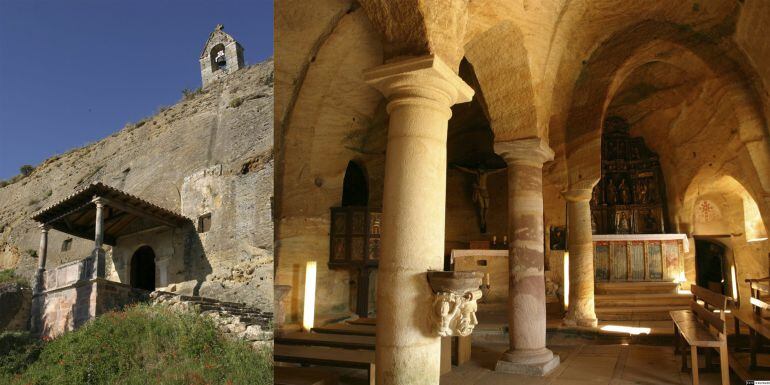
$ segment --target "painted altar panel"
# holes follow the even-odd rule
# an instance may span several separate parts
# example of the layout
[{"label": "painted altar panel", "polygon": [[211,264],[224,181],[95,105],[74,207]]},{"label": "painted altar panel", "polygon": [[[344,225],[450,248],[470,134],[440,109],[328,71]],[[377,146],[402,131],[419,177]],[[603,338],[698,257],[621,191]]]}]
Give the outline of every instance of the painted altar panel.
[{"label": "painted altar panel", "polygon": [[683,271],[683,260],[679,259],[680,251],[680,246],[678,242],[672,241],[663,241],[662,244],[664,267],[664,280],[673,280],[679,278],[680,271]]},{"label": "painted altar panel", "polygon": [[647,258],[648,276],[649,280],[658,281],[663,279],[663,269],[661,248],[661,244],[656,242],[651,242],[647,244]]},{"label": "painted altar panel", "polygon": [[609,281],[609,242],[596,242],[595,245],[594,263],[595,269],[595,281]]},{"label": "painted altar panel", "polygon": [[629,252],[631,265],[630,268],[630,280],[637,281],[641,281],[645,280],[645,263],[644,246],[644,242],[640,241],[633,241],[629,243]]},{"label": "painted altar panel", "polygon": [[611,273],[611,280],[616,281],[624,281],[628,279],[627,249],[627,246],[625,242],[615,242],[611,244],[612,258],[610,271]]},{"label": "painted altar panel", "polygon": [[684,262],[684,256],[688,251],[687,237],[683,234],[626,234],[622,235],[593,235],[595,280],[598,282],[605,281],[673,281],[678,279],[683,270]]}]

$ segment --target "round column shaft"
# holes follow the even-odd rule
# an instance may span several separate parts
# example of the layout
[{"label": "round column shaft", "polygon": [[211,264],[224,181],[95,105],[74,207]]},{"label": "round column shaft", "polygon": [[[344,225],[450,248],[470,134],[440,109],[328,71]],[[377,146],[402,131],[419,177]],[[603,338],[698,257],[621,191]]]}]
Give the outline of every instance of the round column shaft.
[{"label": "round column shaft", "polygon": [[568,229],[569,277],[569,291],[568,312],[565,318],[565,324],[574,326],[597,327],[597,318],[595,313],[594,292],[594,276],[593,251],[590,203],[592,188],[599,181],[595,181],[586,188],[574,188],[567,191],[562,194],[567,201],[567,212],[569,220]]},{"label": "round column shaft", "polygon": [[509,259],[509,284],[508,313],[510,346],[497,363],[496,370],[505,372],[544,376],[559,364],[559,358],[546,348],[546,314],[544,268],[544,247],[542,173],[542,164],[553,159],[553,152],[541,138],[535,138],[495,143],[495,151],[503,157],[508,165],[508,230],[510,242]]},{"label": "round column shaft", "polygon": [[470,101],[474,91],[437,57],[423,57],[384,65],[365,72],[365,80],[384,94],[389,101],[387,109],[390,114],[384,184],[381,253],[378,269],[377,298],[376,373],[377,383],[381,385],[438,385],[440,374],[440,338],[433,334],[429,320],[433,295],[427,280],[427,270],[443,270],[445,217],[446,171],[447,166],[446,151],[447,126],[452,104]]}]

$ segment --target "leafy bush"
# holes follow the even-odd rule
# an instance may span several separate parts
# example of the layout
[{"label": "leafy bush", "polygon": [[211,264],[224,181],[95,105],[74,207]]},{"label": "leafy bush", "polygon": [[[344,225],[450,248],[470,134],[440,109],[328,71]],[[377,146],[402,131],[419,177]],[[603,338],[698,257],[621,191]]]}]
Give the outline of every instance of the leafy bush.
[{"label": "leafy bush", "polygon": [[229,102],[229,107],[233,108],[237,108],[238,107],[243,103],[244,99],[245,98],[240,97],[236,97]]},{"label": "leafy bush", "polygon": [[42,342],[27,332],[4,332],[0,334],[0,382],[5,383],[10,382],[10,377],[17,373],[23,372],[30,364],[37,360],[42,347]]},{"label": "leafy bush", "polygon": [[33,166],[29,165],[24,165],[20,167],[20,172],[24,177],[28,176],[33,172],[35,168]]},{"label": "leafy bush", "polygon": [[256,352],[245,342],[226,339],[211,321],[192,313],[183,313],[160,306],[139,305],[122,311],[108,313],[99,317],[76,331],[65,334],[45,344],[36,361],[19,374],[7,377],[12,385],[65,385],[100,384],[132,385],[161,384],[165,385],[214,384],[228,385],[245,384],[272,384],[272,366],[270,353],[266,351]]},{"label": "leafy bush", "polygon": [[[11,269],[6,269],[4,270],[0,270],[0,284],[9,283],[17,283],[25,287],[29,287],[29,282],[23,277],[19,276],[15,274],[15,270]],[[0,350],[2,347],[0,344]]]}]

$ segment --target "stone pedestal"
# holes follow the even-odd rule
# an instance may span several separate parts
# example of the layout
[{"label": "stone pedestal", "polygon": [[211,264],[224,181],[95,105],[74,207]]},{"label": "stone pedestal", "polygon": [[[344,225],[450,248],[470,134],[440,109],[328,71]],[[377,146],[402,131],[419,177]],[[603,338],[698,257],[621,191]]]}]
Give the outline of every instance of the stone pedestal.
[{"label": "stone pedestal", "polygon": [[441,270],[443,266],[445,219],[446,172],[447,166],[446,152],[447,126],[452,104],[470,101],[474,91],[437,57],[422,57],[388,64],[366,71],[365,80],[388,98],[387,110],[390,115],[385,172],[381,248],[381,257],[379,262],[377,295],[376,378],[379,385],[438,385],[440,373],[441,344],[429,321],[433,297],[426,275],[428,270]]},{"label": "stone pedestal", "polygon": [[546,348],[546,316],[544,262],[544,244],[542,178],[542,164],[553,159],[553,152],[541,138],[535,138],[495,143],[495,152],[501,155],[508,165],[509,222],[508,226],[510,243],[508,313],[510,346],[497,363],[496,370],[506,372],[541,376],[546,374],[559,364],[559,357]]},{"label": "stone pedestal", "polygon": [[562,194],[567,201],[568,225],[569,277],[569,291],[568,312],[564,320],[565,324],[573,326],[597,327],[597,318],[595,313],[594,292],[594,265],[590,204],[593,187],[598,181],[594,181],[581,188],[572,188]]}]

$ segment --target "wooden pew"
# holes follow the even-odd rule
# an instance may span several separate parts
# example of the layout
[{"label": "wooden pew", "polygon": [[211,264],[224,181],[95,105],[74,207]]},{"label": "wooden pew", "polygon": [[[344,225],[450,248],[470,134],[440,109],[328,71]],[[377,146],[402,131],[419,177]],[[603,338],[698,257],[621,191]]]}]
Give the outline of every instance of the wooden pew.
[{"label": "wooden pew", "polygon": [[338,385],[339,380],[339,376],[332,371],[320,368],[298,367],[274,366],[274,385]]},{"label": "wooden pew", "polygon": [[368,336],[344,334],[317,333],[297,332],[293,332],[280,335],[275,337],[274,341],[276,344],[291,345],[302,345],[323,346],[341,348],[375,350],[375,336]]},{"label": "wooden pew", "polygon": [[375,352],[371,350],[360,350],[315,346],[287,345],[275,344],[273,354],[275,362],[285,362],[296,363],[306,365],[321,365],[337,367],[364,369],[368,370],[369,385],[375,385]]},{"label": "wooden pew", "polygon": [[[698,364],[698,347],[709,349],[716,349],[719,353],[722,385],[730,385],[730,373],[727,345],[727,338],[725,314],[727,307],[728,297],[698,286],[694,285],[691,288],[693,295],[689,310],[679,310],[671,311],[670,315],[674,323],[675,340],[677,344],[677,349],[683,339],[690,347],[692,376],[693,385],[699,385]],[[686,350],[682,351],[683,366],[686,366]],[[720,310],[715,314],[713,310]]]}]

